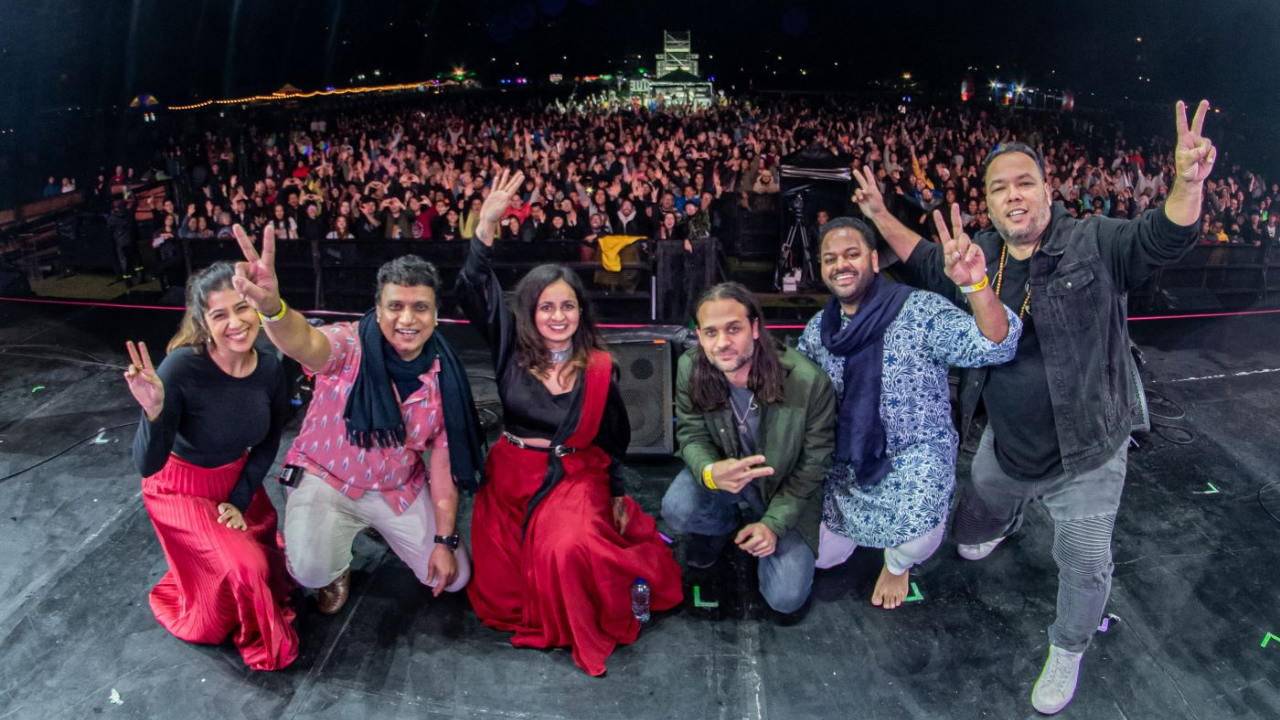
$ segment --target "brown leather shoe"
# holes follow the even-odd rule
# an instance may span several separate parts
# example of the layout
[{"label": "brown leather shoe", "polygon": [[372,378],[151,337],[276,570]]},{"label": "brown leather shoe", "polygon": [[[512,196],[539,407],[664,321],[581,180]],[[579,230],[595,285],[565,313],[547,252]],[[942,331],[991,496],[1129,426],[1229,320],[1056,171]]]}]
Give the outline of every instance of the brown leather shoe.
[{"label": "brown leather shoe", "polygon": [[338,613],[344,606],[349,596],[350,580],[350,567],[340,576],[327,586],[319,589],[317,595],[318,609],[321,614],[332,615]]}]

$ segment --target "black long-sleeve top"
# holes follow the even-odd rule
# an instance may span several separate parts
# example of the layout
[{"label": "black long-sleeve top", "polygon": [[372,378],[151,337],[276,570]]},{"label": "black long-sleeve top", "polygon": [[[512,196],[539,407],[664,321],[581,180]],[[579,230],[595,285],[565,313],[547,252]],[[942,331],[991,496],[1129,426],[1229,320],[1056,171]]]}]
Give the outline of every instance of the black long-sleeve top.
[{"label": "black long-sleeve top", "polygon": [[[491,267],[492,248],[473,238],[459,282],[460,298],[465,314],[486,340],[491,350],[506,430],[516,436],[553,440],[562,423],[582,406],[584,381],[581,377],[572,391],[557,395],[550,393],[540,380],[526,370],[519,368],[514,360],[516,344],[515,319],[505,300],[501,286]],[[611,461],[609,469],[611,496],[618,497],[626,494],[623,459],[630,441],[630,424],[625,404],[615,383],[611,381],[600,425],[593,443],[609,455]]]},{"label": "black long-sleeve top", "polygon": [[248,451],[249,456],[227,501],[245,513],[277,454],[289,404],[285,374],[280,358],[270,353],[259,353],[255,370],[245,378],[228,376],[206,353],[198,353],[190,348],[180,348],[169,354],[156,370],[164,385],[165,396],[164,408],[155,422],[149,421],[143,410],[133,447],[135,465],[143,478],[155,474],[163,468],[171,453],[200,467],[215,468],[236,461]]}]

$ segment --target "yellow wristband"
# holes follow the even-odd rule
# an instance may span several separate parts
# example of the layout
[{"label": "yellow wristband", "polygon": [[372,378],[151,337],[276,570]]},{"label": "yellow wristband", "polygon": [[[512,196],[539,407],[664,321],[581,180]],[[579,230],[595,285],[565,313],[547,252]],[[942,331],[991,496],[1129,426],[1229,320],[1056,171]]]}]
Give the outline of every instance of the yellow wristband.
[{"label": "yellow wristband", "polygon": [[269,323],[274,323],[283,319],[288,310],[288,307],[285,301],[281,297],[281,308],[277,314],[273,316],[267,316],[258,311],[257,316],[263,321]]},{"label": "yellow wristband", "polygon": [[703,481],[705,486],[709,489],[714,490],[719,490],[712,477],[712,469],[713,463],[708,463],[703,469]]},{"label": "yellow wristband", "polygon": [[984,275],[983,279],[978,283],[971,286],[960,286],[960,290],[965,294],[971,294],[983,290],[989,286],[989,279],[987,275]]}]

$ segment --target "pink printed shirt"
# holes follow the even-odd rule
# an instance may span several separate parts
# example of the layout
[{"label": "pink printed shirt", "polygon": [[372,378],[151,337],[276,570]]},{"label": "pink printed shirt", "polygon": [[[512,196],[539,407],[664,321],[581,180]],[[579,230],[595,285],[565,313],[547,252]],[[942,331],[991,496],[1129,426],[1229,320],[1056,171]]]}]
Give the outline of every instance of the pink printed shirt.
[{"label": "pink printed shirt", "polygon": [[340,492],[356,500],[369,491],[379,492],[397,516],[406,511],[422,491],[430,473],[422,455],[437,452],[447,458],[447,438],[444,428],[438,381],[439,360],[421,377],[422,387],[400,403],[405,421],[406,441],[402,447],[362,449],[348,443],[343,416],[347,400],[360,369],[361,351],[355,323],[341,323],[322,328],[330,343],[330,355],[322,367],[314,370],[315,388],[312,401],[299,433],[286,456],[286,463],[300,466],[323,479]]}]

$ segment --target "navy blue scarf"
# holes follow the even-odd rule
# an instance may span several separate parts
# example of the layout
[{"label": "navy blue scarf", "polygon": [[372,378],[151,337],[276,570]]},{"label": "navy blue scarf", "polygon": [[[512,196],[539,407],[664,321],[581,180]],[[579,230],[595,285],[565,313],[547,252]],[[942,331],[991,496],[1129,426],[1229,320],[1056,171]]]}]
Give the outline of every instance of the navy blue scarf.
[{"label": "navy blue scarf", "polygon": [[854,466],[856,483],[864,489],[876,486],[891,471],[891,459],[888,455],[885,431],[879,411],[883,368],[883,340],[886,329],[897,316],[913,289],[905,285],[887,281],[877,274],[850,322],[842,326],[843,311],[837,298],[832,297],[823,310],[820,325],[822,346],[833,355],[844,358],[843,393],[838,413],[836,460]]},{"label": "navy blue scarf", "polygon": [[[393,381],[402,380],[408,366],[389,371],[382,333],[371,310],[359,321],[358,332],[361,348],[361,363],[344,411],[347,438],[352,444],[365,449],[394,447],[404,444],[406,437],[402,411],[393,391]],[[423,349],[421,361],[429,369],[437,358],[440,362],[439,386],[453,480],[459,488],[471,492],[478,487],[483,469],[484,440],[481,435],[473,397],[464,366],[449,344],[438,331],[433,332]]]}]

